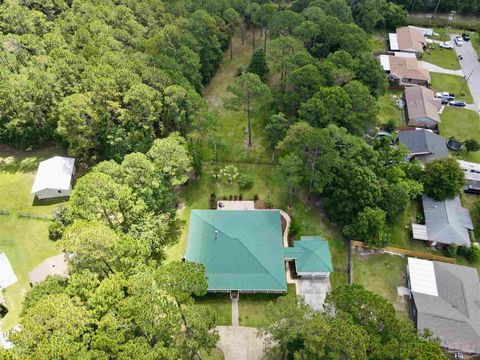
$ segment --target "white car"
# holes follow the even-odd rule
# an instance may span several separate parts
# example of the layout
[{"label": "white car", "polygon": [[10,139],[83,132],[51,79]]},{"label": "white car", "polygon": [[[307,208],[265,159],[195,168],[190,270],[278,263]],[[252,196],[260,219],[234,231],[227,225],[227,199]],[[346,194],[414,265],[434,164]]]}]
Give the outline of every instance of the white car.
[{"label": "white car", "polygon": [[437,92],[436,94],[435,92],[435,97],[438,98],[451,97],[455,98],[455,95],[448,92]]},{"label": "white car", "polygon": [[445,49],[453,49],[453,45],[449,42],[443,42],[441,43],[440,43],[439,47]]},{"label": "white car", "polygon": [[464,42],[461,36],[456,36],[455,38],[455,42],[457,46],[461,47],[462,46]]}]

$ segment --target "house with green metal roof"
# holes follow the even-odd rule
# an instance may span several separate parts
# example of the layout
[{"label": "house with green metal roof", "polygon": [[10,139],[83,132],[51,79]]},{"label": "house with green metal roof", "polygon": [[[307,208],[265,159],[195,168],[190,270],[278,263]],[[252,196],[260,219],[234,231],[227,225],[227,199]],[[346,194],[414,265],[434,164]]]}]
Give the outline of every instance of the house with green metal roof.
[{"label": "house with green metal roof", "polygon": [[287,291],[285,261],[294,261],[297,273],[301,277],[327,276],[332,270],[332,266],[328,242],[319,237],[311,236],[302,237],[293,247],[284,248],[283,244],[281,216],[280,211],[276,210],[191,210],[188,240],[184,260],[203,264],[205,266],[209,292],[226,292],[235,291],[244,292],[283,293]]},{"label": "house with green metal roof", "polygon": [[294,247],[290,247],[284,248],[284,256],[285,260],[294,260],[296,272],[299,277],[328,277],[333,270],[329,246],[327,241],[318,236],[302,236],[301,239],[294,242]]},{"label": "house with green metal roof", "polygon": [[260,292],[283,293],[287,291],[282,236],[281,216],[278,210],[233,211],[227,210],[191,210],[189,232],[185,260],[200,263],[205,266],[208,280],[208,292],[228,292],[233,290],[244,292]]}]

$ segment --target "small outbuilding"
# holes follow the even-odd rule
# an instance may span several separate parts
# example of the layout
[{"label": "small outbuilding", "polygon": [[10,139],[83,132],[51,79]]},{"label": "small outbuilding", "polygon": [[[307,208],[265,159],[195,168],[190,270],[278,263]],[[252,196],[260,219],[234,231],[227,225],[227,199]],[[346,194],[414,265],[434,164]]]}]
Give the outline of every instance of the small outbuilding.
[{"label": "small outbuilding", "polygon": [[66,260],[66,256],[64,253],[51,257],[42,262],[29,273],[30,283],[33,286],[45,280],[49,276],[57,275],[65,278],[68,277],[68,269]]},{"label": "small outbuilding", "polygon": [[31,193],[36,195],[39,200],[52,198],[65,197],[70,196],[72,180],[72,178],[75,172],[75,159],[67,157],[55,156],[40,163],[36,174]]}]

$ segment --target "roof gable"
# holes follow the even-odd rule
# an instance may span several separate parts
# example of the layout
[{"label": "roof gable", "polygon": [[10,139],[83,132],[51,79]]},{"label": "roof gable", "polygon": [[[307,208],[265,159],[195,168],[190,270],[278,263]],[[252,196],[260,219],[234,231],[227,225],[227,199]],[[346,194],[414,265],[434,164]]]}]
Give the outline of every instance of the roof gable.
[{"label": "roof gable", "polygon": [[318,236],[302,236],[301,239],[294,242],[294,248],[285,248],[285,257],[288,259],[294,259],[297,272],[304,273],[328,273],[333,271],[332,262],[329,247],[327,241]]}]

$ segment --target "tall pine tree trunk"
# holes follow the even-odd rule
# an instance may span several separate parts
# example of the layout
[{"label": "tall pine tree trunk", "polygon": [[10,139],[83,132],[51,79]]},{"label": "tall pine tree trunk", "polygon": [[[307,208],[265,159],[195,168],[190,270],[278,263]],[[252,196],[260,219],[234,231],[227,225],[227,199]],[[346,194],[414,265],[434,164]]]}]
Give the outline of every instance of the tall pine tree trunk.
[{"label": "tall pine tree trunk", "polygon": [[230,38],[230,60],[234,59],[233,58],[233,33],[232,36]]}]

